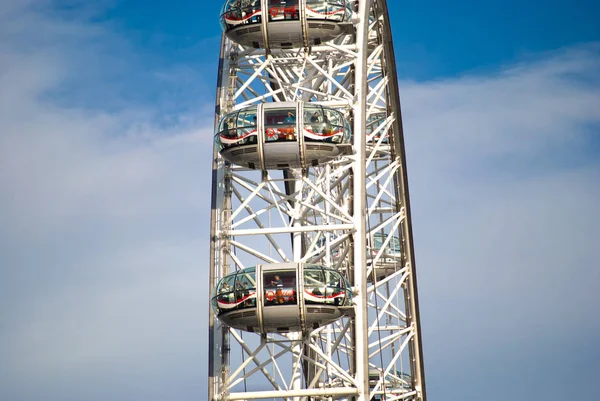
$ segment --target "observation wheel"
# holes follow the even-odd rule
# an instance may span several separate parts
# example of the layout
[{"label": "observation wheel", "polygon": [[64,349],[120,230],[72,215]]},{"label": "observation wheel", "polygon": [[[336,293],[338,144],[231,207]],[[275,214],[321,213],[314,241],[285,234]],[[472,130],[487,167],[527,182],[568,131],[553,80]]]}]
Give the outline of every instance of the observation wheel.
[{"label": "observation wheel", "polygon": [[401,114],[391,34],[386,2],[371,0],[226,0],[219,17],[223,30],[216,100],[210,249],[209,376],[209,401],[220,400],[426,400],[416,278]]}]

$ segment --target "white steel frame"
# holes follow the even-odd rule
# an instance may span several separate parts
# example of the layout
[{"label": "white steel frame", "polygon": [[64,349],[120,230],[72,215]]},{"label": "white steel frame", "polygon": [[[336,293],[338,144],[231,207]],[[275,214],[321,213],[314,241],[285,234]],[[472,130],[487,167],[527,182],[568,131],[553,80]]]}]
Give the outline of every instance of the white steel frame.
[{"label": "white steel frame", "polygon": [[[322,166],[300,169],[259,171],[229,164],[214,150],[211,229],[210,290],[214,289],[219,279],[231,272],[261,263],[298,262],[316,263],[342,271],[350,278],[353,288],[353,315],[325,326],[296,333],[260,335],[224,327],[210,310],[209,400],[275,399],[280,400],[425,400],[424,374],[403,137],[394,58],[386,4],[384,0],[356,1],[352,22],[355,32],[318,46],[293,49],[258,49],[243,47],[223,37],[217,96],[216,121],[226,113],[263,102],[297,101],[311,102],[340,110],[351,120],[353,128],[353,152]],[[401,253],[397,255],[385,254],[386,245],[399,241]],[[377,249],[373,246],[376,233],[384,245]],[[259,115],[258,130],[264,123]]]}]

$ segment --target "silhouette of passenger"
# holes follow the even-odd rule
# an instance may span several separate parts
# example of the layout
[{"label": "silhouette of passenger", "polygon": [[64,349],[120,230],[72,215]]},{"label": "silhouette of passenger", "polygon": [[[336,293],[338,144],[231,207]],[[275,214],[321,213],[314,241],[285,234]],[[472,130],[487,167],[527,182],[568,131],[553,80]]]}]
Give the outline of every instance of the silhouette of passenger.
[{"label": "silhouette of passenger", "polygon": [[280,275],[275,275],[273,280],[271,280],[271,285],[274,286],[281,287],[283,286],[283,282],[279,276]]},{"label": "silhouette of passenger", "polygon": [[290,111],[287,116],[284,120],[283,122],[286,124],[294,124],[296,120],[294,114]]}]

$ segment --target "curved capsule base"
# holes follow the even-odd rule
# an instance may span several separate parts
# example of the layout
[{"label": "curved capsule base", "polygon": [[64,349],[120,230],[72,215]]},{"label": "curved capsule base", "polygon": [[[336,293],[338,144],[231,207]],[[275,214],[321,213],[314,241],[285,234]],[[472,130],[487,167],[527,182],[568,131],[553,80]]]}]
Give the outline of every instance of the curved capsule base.
[{"label": "curved capsule base", "polygon": [[261,333],[294,332],[303,332],[329,324],[353,313],[351,287],[343,274],[321,266],[295,263],[278,263],[247,268],[231,274],[220,280],[212,296],[212,307],[218,319],[228,326],[242,330]]},{"label": "curved capsule base", "polygon": [[[298,168],[302,167],[298,142],[268,142],[264,144],[264,157],[265,169],[277,169]],[[334,159],[340,155],[351,151],[351,145],[339,145],[328,143],[318,143],[310,142],[305,144],[305,152],[306,164],[314,166],[328,162]],[[260,169],[260,163],[258,146],[255,144],[225,149],[220,152],[223,157],[228,161],[234,164],[239,165],[253,169]]]},{"label": "curved capsule base", "polygon": [[380,281],[388,277],[393,274],[397,273],[403,267],[397,262],[391,262],[393,261],[386,262],[378,261],[378,262],[367,278],[368,282],[373,282]]},{"label": "curved capsule base", "polygon": [[[277,305],[263,308],[263,328],[259,326],[255,308],[223,313],[217,318],[230,327],[252,332],[264,332],[268,333],[279,332],[286,332],[303,331],[302,323],[299,317],[298,305]],[[332,323],[347,314],[348,307],[342,308],[337,306],[319,305],[307,306],[307,313],[304,327],[314,329]]]}]

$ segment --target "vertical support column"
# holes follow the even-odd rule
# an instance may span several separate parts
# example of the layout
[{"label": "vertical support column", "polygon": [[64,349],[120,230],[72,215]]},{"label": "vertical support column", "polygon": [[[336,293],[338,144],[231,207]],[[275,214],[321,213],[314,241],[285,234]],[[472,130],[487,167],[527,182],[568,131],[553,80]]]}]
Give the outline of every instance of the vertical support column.
[{"label": "vertical support column", "polygon": [[308,25],[306,17],[306,0],[298,0],[299,15],[302,26],[302,33],[304,48],[307,49],[309,48],[308,33]]},{"label": "vertical support column", "polygon": [[[219,390],[219,379],[217,375],[217,370],[215,358],[215,352],[219,343],[215,335],[217,331],[216,320],[211,306],[210,295],[208,305],[209,323],[209,350],[208,371],[209,375],[208,392],[208,400],[212,401],[216,400],[216,395]],[[211,290],[215,288],[217,283],[217,275],[218,261],[216,260],[217,250],[219,243],[216,236],[216,227],[219,213],[218,196],[217,194],[218,188],[213,185],[211,200],[211,228],[210,244],[209,281]],[[215,147],[213,151],[212,176],[213,183],[219,179],[218,174],[219,165],[217,159],[218,155]]]},{"label": "vertical support column", "polygon": [[[413,328],[414,334],[410,341],[409,351],[413,384],[417,392],[416,400],[426,401],[425,375],[423,361],[423,352],[421,340],[421,333],[416,271],[411,213],[410,209],[408,179],[406,167],[406,154],[398,85],[397,80],[395,56],[392,39],[385,41],[384,60],[389,79],[388,105],[398,105],[391,112],[397,113],[392,131],[396,134],[390,138],[394,153],[401,165],[401,169],[395,178],[396,196],[400,201],[405,213],[404,222],[400,225],[403,251],[403,262],[409,266],[409,274],[406,281],[405,300],[407,320],[407,325]],[[383,16],[383,26],[385,35],[391,37],[390,21],[387,3],[383,1],[378,3],[379,11],[378,15]]]},{"label": "vertical support column", "polygon": [[[332,239],[332,234],[329,232],[325,232],[323,233],[325,240],[325,264],[328,268],[332,266],[332,256],[330,248],[330,244]],[[330,217],[331,209],[331,204],[328,200],[325,204],[325,218],[323,222],[325,224],[329,224],[331,219]],[[330,199],[333,199],[331,192],[331,180],[326,178],[325,183],[325,190]],[[325,167],[326,173],[326,177],[330,177],[331,171],[331,165],[327,164]],[[327,356],[331,356],[330,352],[328,352]],[[328,328],[328,332],[330,332],[330,328]]]},{"label": "vertical support column", "polygon": [[270,52],[268,37],[268,24],[270,17],[270,11],[268,5],[268,0],[260,0],[261,14],[262,14],[261,27],[264,43],[265,54],[269,54]]},{"label": "vertical support column", "polygon": [[[220,247],[219,251],[221,261],[220,278],[228,274],[230,270],[229,265],[229,232],[231,224],[231,211],[232,205],[231,198],[232,194],[231,177],[231,170],[229,166],[225,164],[224,171],[224,194],[221,215],[222,231],[215,234],[219,237]],[[228,393],[229,378],[230,372],[230,338],[229,327],[222,323],[221,328],[221,362],[220,383],[221,387],[220,391],[221,399],[225,399]]]},{"label": "vertical support column", "polygon": [[[215,288],[220,274],[221,257],[220,246],[222,242],[218,237],[217,228],[221,220],[221,212],[222,200],[219,187],[213,184],[211,196],[210,252],[209,269],[210,269],[209,278],[210,287],[211,291]],[[220,330],[221,325],[216,320],[211,306],[210,295],[209,296],[209,373],[208,400],[213,401],[217,399],[220,391],[220,363],[216,359],[216,352],[221,343]],[[221,46],[217,82],[217,90],[216,97],[218,100],[215,109],[215,117],[214,126],[216,127],[223,112],[220,105],[226,101],[228,88],[224,85],[227,79],[223,72],[228,70],[227,51],[226,41],[224,36],[221,41]],[[212,172],[212,183],[220,182],[222,171],[222,165],[218,160],[218,151],[213,147]]]},{"label": "vertical support column", "polygon": [[369,23],[368,18],[371,1],[360,1],[358,13],[361,22],[357,24],[356,39],[358,53],[354,64],[355,72],[354,102],[353,106],[354,122],[354,144],[355,156],[353,166],[353,190],[354,200],[353,209],[354,213],[353,220],[355,229],[354,238],[354,284],[360,293],[355,299],[354,346],[355,375],[360,388],[357,401],[367,401],[369,397],[368,376],[368,317],[367,294],[366,259],[366,212],[367,208],[366,197],[366,138],[365,134],[366,120],[366,104],[362,100],[362,95],[367,93],[367,47]]},{"label": "vertical support column", "polygon": [[[293,368],[294,372],[291,385],[291,390],[300,390],[302,387],[302,372],[301,368],[303,347],[301,341],[302,337],[302,333],[298,332],[289,333],[288,338],[296,343],[292,344],[292,350]],[[294,206],[294,221],[293,226],[298,227],[302,225],[299,218],[300,210],[302,202],[302,174],[297,168],[291,171],[295,183],[293,188],[296,190]],[[303,254],[302,237],[304,233],[296,232],[292,236],[293,240],[292,244],[293,252],[293,261],[297,263],[301,261]],[[302,279],[298,273],[299,269],[297,266],[297,281]],[[300,401],[300,397],[294,397],[292,401]],[[297,120],[299,113],[297,110]]]}]

